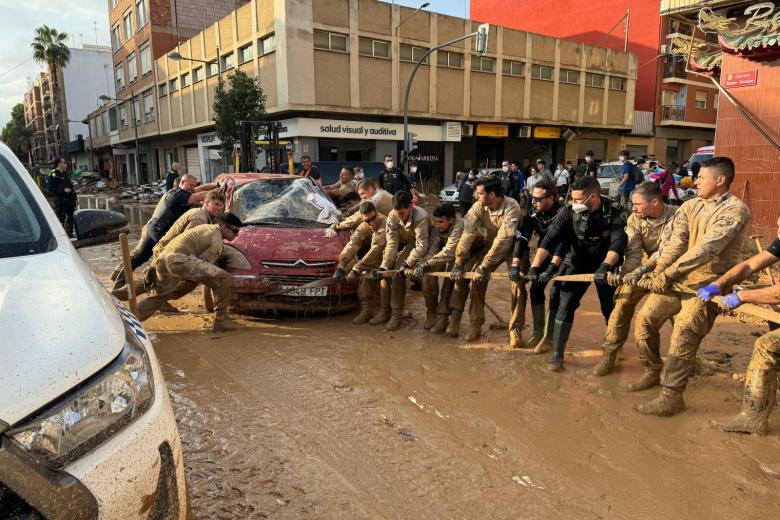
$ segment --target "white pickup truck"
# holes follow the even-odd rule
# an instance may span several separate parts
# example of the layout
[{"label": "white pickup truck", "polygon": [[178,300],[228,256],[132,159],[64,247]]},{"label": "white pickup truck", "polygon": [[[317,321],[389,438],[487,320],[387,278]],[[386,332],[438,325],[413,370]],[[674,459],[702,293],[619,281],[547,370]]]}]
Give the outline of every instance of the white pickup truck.
[{"label": "white pickup truck", "polygon": [[76,252],[75,247],[108,241],[127,223],[121,214],[96,210],[77,211],[74,220],[78,240],[72,244],[39,189],[7,146],[0,143],[0,348],[0,518],[49,519],[110,519],[187,518],[188,506],[180,439],[163,377],[147,333],[130,312],[108,294]]}]

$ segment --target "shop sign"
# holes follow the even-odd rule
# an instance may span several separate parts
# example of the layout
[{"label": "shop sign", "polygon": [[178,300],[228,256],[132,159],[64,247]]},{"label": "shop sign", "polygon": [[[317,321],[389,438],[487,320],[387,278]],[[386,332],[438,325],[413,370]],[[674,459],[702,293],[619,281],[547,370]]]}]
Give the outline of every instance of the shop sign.
[{"label": "shop sign", "polygon": [[757,77],[758,71],[754,69],[753,71],[739,72],[727,74],[723,80],[723,86],[727,88],[733,88],[751,86],[757,85]]},{"label": "shop sign", "polygon": [[504,138],[509,136],[509,125],[495,124],[477,123],[476,136],[487,137]]},{"label": "shop sign", "polygon": [[549,127],[539,126],[533,128],[533,138],[546,139],[560,139],[561,135],[561,129],[558,127]]},{"label": "shop sign", "polygon": [[[281,121],[283,126],[280,132],[280,137],[284,138],[297,137],[311,137],[351,139],[388,140],[403,141],[403,124],[374,122],[320,119],[314,118],[295,118]],[[444,141],[442,126],[424,125],[409,125],[409,131],[417,134],[418,141]]]},{"label": "shop sign", "polygon": [[713,33],[718,35],[721,48],[726,52],[733,54],[767,55],[778,53],[780,45],[780,7],[776,6],[775,2],[759,2],[747,6],[741,15],[734,17],[728,17],[726,13],[720,14],[707,7],[699,11],[699,28],[706,33]]}]

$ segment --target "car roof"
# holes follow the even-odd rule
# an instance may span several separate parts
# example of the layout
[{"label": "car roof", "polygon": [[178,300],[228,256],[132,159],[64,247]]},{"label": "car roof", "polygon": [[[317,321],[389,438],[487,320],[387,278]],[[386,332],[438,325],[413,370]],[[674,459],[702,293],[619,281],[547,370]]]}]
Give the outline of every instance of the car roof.
[{"label": "car roof", "polygon": [[225,176],[236,185],[242,185],[259,180],[281,179],[300,178],[303,177],[281,173],[237,173],[235,174],[222,174]]}]

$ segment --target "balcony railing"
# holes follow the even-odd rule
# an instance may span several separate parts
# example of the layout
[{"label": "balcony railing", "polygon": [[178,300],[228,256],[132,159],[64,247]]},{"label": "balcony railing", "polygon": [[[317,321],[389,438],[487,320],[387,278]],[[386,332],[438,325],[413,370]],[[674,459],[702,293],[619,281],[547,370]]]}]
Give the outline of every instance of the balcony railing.
[{"label": "balcony railing", "polygon": [[685,121],[685,107],[672,105],[663,105],[662,108],[662,115],[661,119],[664,121]]},{"label": "balcony railing", "polygon": [[663,79],[672,78],[687,79],[686,67],[684,62],[678,61],[676,60],[671,62],[668,61],[664,63],[663,68]]}]

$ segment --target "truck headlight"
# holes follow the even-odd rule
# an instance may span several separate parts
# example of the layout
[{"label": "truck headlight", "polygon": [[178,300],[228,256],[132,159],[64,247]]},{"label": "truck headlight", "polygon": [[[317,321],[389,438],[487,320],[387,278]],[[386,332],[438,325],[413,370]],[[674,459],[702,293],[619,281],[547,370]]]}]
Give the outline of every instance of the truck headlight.
[{"label": "truck headlight", "polygon": [[119,356],[107,367],[93,377],[74,395],[68,395],[63,400],[20,427],[15,428],[7,434],[33,455],[55,466],[62,466],[89,451],[135,420],[150,407],[154,399],[154,387],[152,370],[144,346],[132,332],[127,331],[125,346]]}]

